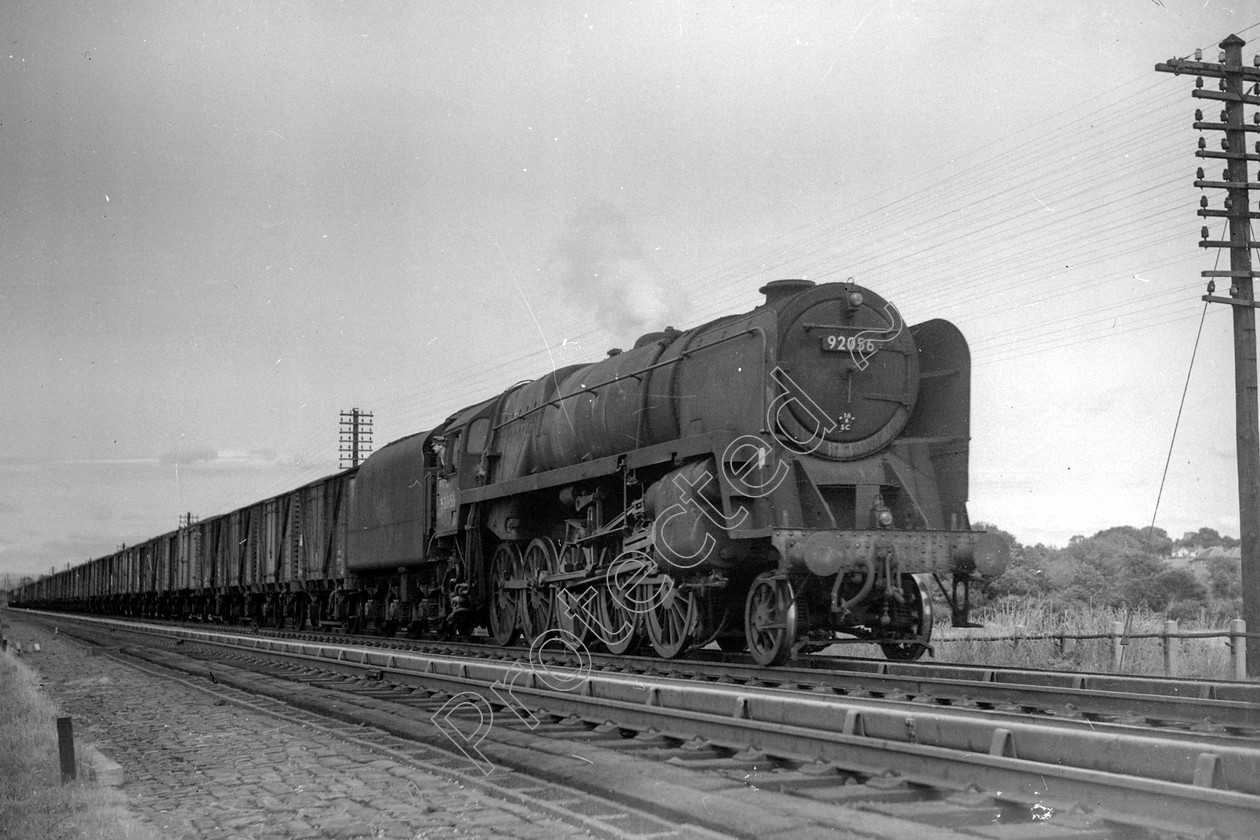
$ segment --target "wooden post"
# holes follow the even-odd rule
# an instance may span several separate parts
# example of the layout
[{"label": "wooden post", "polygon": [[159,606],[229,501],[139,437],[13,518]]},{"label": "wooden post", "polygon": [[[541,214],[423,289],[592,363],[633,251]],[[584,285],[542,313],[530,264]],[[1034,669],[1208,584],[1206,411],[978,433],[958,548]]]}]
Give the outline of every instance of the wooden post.
[{"label": "wooden post", "polygon": [[1174,620],[1166,620],[1164,624],[1162,641],[1163,647],[1165,676],[1175,677],[1179,675],[1179,653],[1178,622]]},{"label": "wooden post", "polygon": [[[1226,92],[1234,97],[1224,103],[1230,156],[1227,166],[1231,187],[1228,192],[1231,205],[1236,211],[1229,216],[1232,283],[1230,297],[1240,301],[1232,305],[1235,347],[1236,435],[1238,468],[1243,605],[1244,617],[1255,624],[1260,617],[1260,418],[1257,401],[1257,365],[1256,332],[1251,256],[1247,163],[1245,159],[1244,104],[1241,100],[1244,90],[1241,49],[1244,42],[1235,35],[1223,40]],[[1260,675],[1260,639],[1246,639],[1244,645],[1251,660],[1252,676]]]},{"label": "wooden post", "polygon": [[[1258,244],[1251,239],[1251,220],[1258,214],[1250,209],[1248,170],[1247,131],[1245,105],[1260,105],[1260,97],[1247,91],[1250,85],[1260,84],[1260,67],[1243,67],[1241,49],[1246,43],[1235,34],[1220,42],[1221,60],[1216,63],[1178,59],[1156,65],[1156,71],[1197,75],[1193,97],[1222,105],[1220,122],[1203,117],[1202,109],[1196,113],[1195,129],[1224,132],[1223,150],[1207,149],[1204,137],[1195,157],[1226,162],[1221,181],[1208,177],[1204,168],[1199,167],[1194,185],[1202,189],[1223,189],[1226,193],[1223,209],[1209,208],[1206,197],[1198,214],[1206,220],[1222,217],[1228,221],[1228,239],[1209,240],[1209,226],[1202,227],[1200,248],[1228,248],[1230,255],[1230,269],[1200,272],[1205,277],[1229,279],[1228,296],[1205,295],[1203,300],[1230,305],[1233,317],[1235,378],[1236,439],[1242,576],[1243,615],[1252,627],[1260,626],[1260,409],[1258,401],[1256,334],[1254,280],[1260,273],[1252,269],[1251,249]],[[1260,676],[1260,637],[1238,640],[1247,650],[1250,676]],[[1220,90],[1203,87],[1203,77],[1220,79]]]},{"label": "wooden post", "polygon": [[1237,680],[1245,680],[1247,675],[1246,667],[1247,653],[1244,634],[1247,626],[1246,621],[1242,619],[1232,619],[1230,623],[1230,634],[1229,643],[1233,667],[1233,677]]},{"label": "wooden post", "polygon": [[1124,627],[1124,622],[1117,621],[1112,623],[1112,647],[1111,668],[1113,672],[1119,672],[1122,661],[1122,650]]},{"label": "wooden post", "polygon": [[77,775],[73,737],[72,718],[68,717],[58,717],[57,726],[59,753],[62,783],[74,781]]}]

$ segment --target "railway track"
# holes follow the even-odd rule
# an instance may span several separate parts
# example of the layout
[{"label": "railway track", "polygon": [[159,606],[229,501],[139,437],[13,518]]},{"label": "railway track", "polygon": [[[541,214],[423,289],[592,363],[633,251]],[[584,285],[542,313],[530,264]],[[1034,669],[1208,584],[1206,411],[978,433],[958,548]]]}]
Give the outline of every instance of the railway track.
[{"label": "railway track", "polygon": [[[817,655],[771,669],[756,664],[746,655],[701,649],[687,659],[664,660],[653,656],[615,656],[586,651],[593,669],[615,671],[650,678],[675,678],[725,683],[802,689],[852,698],[875,697],[961,708],[1018,710],[1030,714],[1196,731],[1214,731],[1260,738],[1260,683],[1006,668],[950,663],[910,662]],[[480,641],[417,640],[268,629],[247,630],[260,637],[317,643],[334,641],[389,650],[512,661],[527,655],[526,647],[503,647]],[[564,656],[545,650],[540,654],[544,660],[562,662]],[[206,624],[186,623],[178,626],[204,628]]]},{"label": "railway track", "polygon": [[[805,818],[819,830],[835,831],[854,819],[907,821],[945,836],[1044,837],[1050,825],[1059,837],[1207,836],[1250,837],[1260,809],[1260,745],[1253,736],[1256,704],[1245,698],[1173,697],[1179,704],[1236,704],[1197,708],[1235,709],[1243,724],[1154,729],[1141,717],[1112,711],[1048,715],[1021,690],[1081,692],[1088,701],[1113,702],[1122,691],[1057,685],[1006,684],[1005,680],[918,669],[856,674],[876,689],[836,688],[846,661],[819,668],[745,671],[733,662],[685,663],[682,673],[660,674],[618,658],[619,672],[599,669],[595,660],[534,657],[517,648],[515,661],[483,649],[476,658],[320,639],[315,641],[75,618],[121,633],[143,633],[187,654],[212,657],[291,685],[354,697],[358,712],[384,714],[382,704],[412,722],[419,710],[472,765],[513,766],[511,735],[582,745],[654,765],[649,777],[678,770],[745,785],[766,812]],[[550,771],[627,797],[637,788],[623,780],[640,776],[617,764],[616,772],[553,766]],[[942,697],[965,686],[967,702]],[[709,827],[741,836],[733,825]],[[974,699],[983,688],[1002,693]],[[787,799],[781,813],[768,805]]]}]

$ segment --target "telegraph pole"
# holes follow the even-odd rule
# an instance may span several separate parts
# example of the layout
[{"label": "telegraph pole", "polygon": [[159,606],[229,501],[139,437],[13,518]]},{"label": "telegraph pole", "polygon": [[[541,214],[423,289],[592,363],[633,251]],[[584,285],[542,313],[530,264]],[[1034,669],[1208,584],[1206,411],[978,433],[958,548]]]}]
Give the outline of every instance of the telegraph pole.
[{"label": "telegraph pole", "polygon": [[[1224,209],[1212,209],[1206,195],[1201,198],[1198,214],[1206,220],[1222,217],[1228,221],[1229,235],[1227,240],[1211,240],[1208,226],[1202,227],[1200,247],[1229,249],[1230,269],[1203,271],[1201,275],[1212,279],[1203,300],[1232,306],[1235,351],[1236,435],[1239,487],[1241,560],[1243,611],[1249,633],[1260,631],[1260,416],[1257,404],[1257,363],[1254,288],[1251,249],[1259,244],[1251,239],[1251,220],[1260,217],[1249,205],[1249,190],[1260,187],[1260,174],[1255,182],[1248,179],[1247,163],[1260,161],[1260,141],[1254,154],[1246,151],[1247,133],[1260,136],[1260,111],[1254,113],[1252,126],[1245,123],[1245,105],[1260,106],[1260,56],[1256,57],[1255,67],[1243,67],[1241,50],[1245,42],[1233,34],[1220,43],[1219,63],[1204,63],[1196,50],[1195,60],[1175,59],[1156,65],[1157,72],[1196,74],[1195,98],[1223,102],[1219,122],[1205,121],[1202,111],[1196,111],[1194,127],[1202,132],[1223,132],[1219,151],[1209,150],[1206,138],[1200,136],[1197,158],[1225,160],[1226,166],[1220,181],[1212,179],[1199,167],[1194,185],[1202,189],[1225,190]],[[1260,676],[1260,638],[1247,638],[1247,676]],[[1230,279],[1228,297],[1212,295],[1216,278]],[[1204,77],[1219,79],[1218,90],[1204,89]]]},{"label": "telegraph pole", "polygon": [[372,447],[371,440],[373,417],[372,412],[362,412],[356,407],[347,412],[343,410],[340,414],[340,462],[341,469],[357,467],[370,452]]}]

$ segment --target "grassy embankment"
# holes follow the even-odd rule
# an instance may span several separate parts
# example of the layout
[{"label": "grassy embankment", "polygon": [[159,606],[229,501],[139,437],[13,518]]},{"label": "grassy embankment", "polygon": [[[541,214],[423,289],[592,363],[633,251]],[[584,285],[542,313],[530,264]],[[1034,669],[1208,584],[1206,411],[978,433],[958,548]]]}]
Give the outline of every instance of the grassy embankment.
[{"label": "grassy embankment", "polygon": [[56,731],[57,706],[38,691],[38,676],[10,652],[0,653],[0,839],[46,838],[50,840],[159,840],[160,835],[128,815],[123,794],[117,789],[82,783],[61,784]]}]

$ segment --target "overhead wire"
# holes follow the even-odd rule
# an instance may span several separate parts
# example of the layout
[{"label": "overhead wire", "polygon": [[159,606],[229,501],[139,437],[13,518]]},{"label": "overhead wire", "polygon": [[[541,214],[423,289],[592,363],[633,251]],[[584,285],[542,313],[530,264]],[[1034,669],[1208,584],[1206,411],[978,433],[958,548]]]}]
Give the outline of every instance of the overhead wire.
[{"label": "overhead wire", "polygon": [[[817,266],[810,275],[820,278],[878,266],[893,293],[913,293],[925,308],[941,304],[957,311],[980,301],[991,302],[995,290],[1007,293],[1045,281],[1043,261],[1063,251],[1062,237],[1092,227],[1094,248],[1076,256],[1104,261],[1118,256],[1107,244],[1132,230],[1133,218],[1123,215],[1126,201],[1183,182],[1179,176],[1061,214],[1050,223],[1031,209],[1012,217],[1010,203],[1028,203],[1028,187],[1067,185],[1070,198],[1084,199],[1106,187],[1099,174],[1169,164],[1181,151],[1171,148],[1120,164],[1096,155],[1107,146],[1105,129],[1171,107],[1171,99],[1155,106],[1125,92],[1144,76],[1087,100],[1101,105],[1040,135],[1035,132],[1067,110],[970,151],[973,161],[913,194],[895,187],[880,194],[887,199],[855,216],[828,216],[772,238],[756,252],[716,262],[678,283],[684,293],[706,288],[696,319],[704,321],[720,313],[729,302],[747,296],[746,276],[801,264]],[[541,348],[487,365],[455,368],[426,379],[420,391],[425,397],[398,395],[383,403],[403,418],[413,419],[418,427],[505,386],[501,383],[527,370],[536,377],[548,352]],[[888,215],[924,201],[924,196],[943,199],[931,215],[905,213],[901,229],[930,232],[912,252],[888,249]],[[1006,153],[1016,137],[1041,137],[1040,149],[1020,156],[1005,155],[1003,163],[1020,172],[1015,178],[978,178],[994,161],[979,154],[998,147]],[[852,262],[840,262],[835,255],[837,240],[870,235],[883,229],[885,240],[876,240]],[[1048,329],[1048,325],[1022,332],[1024,349],[1048,346],[1057,350],[1077,342],[1057,341],[1064,328]],[[1029,276],[990,289],[975,283],[967,293],[959,294],[960,283],[977,271],[990,275],[998,271]],[[918,266],[920,276],[930,273],[937,288],[914,287],[915,279],[895,276],[903,266]],[[988,249],[979,265],[958,255],[1004,239],[1011,240],[1004,248]],[[275,476],[276,487],[293,478],[315,479],[319,466],[297,467],[286,476]],[[1062,289],[1010,303],[1002,312],[1059,297]],[[1140,221],[1174,220],[1179,211],[1167,209],[1146,214]],[[1093,131],[1086,142],[1066,143],[1067,137],[1087,123]],[[324,445],[309,436],[294,449],[315,454]],[[996,354],[986,361],[984,344],[979,345],[982,364],[1027,356]],[[579,340],[594,339],[602,330],[592,328],[576,333]],[[1139,317],[1151,309],[1135,302],[1126,314]],[[1164,237],[1172,227],[1172,221],[1154,233]]]},{"label": "overhead wire", "polygon": [[[943,179],[925,190],[920,190],[911,195],[903,192],[901,196],[865,214],[865,220],[873,219],[875,225],[883,226],[897,205],[909,203],[922,204],[932,189],[947,191],[950,199],[947,211],[926,221],[919,216],[914,216],[918,221],[929,224],[943,217],[962,214],[971,206],[983,206],[994,201],[999,195],[1006,194],[1025,196],[1027,183],[1037,183],[1043,169],[1056,172],[1061,177],[1069,177],[1071,173],[1060,163],[1045,160],[1045,155],[1039,155],[1037,164],[1032,166],[1019,166],[1026,161],[1019,158],[1004,161],[1008,168],[1024,173],[1025,181],[1011,182],[1010,178],[997,179],[966,178],[971,172],[981,170],[985,164],[981,163]],[[795,261],[809,255],[808,249],[799,241],[794,248],[790,242],[781,250]],[[815,238],[834,239],[843,231],[833,226],[825,226],[811,235]],[[1082,151],[1079,136],[1058,146],[1074,150],[1063,154],[1078,154]],[[1126,123],[1131,121],[1128,111],[1122,110],[1102,122]],[[989,185],[995,180],[999,180],[1007,186],[996,192]],[[1110,162],[1096,161],[1088,166],[1109,166]],[[968,184],[961,191],[956,187],[960,181]],[[1101,111],[1115,110],[1103,107]]]}]

